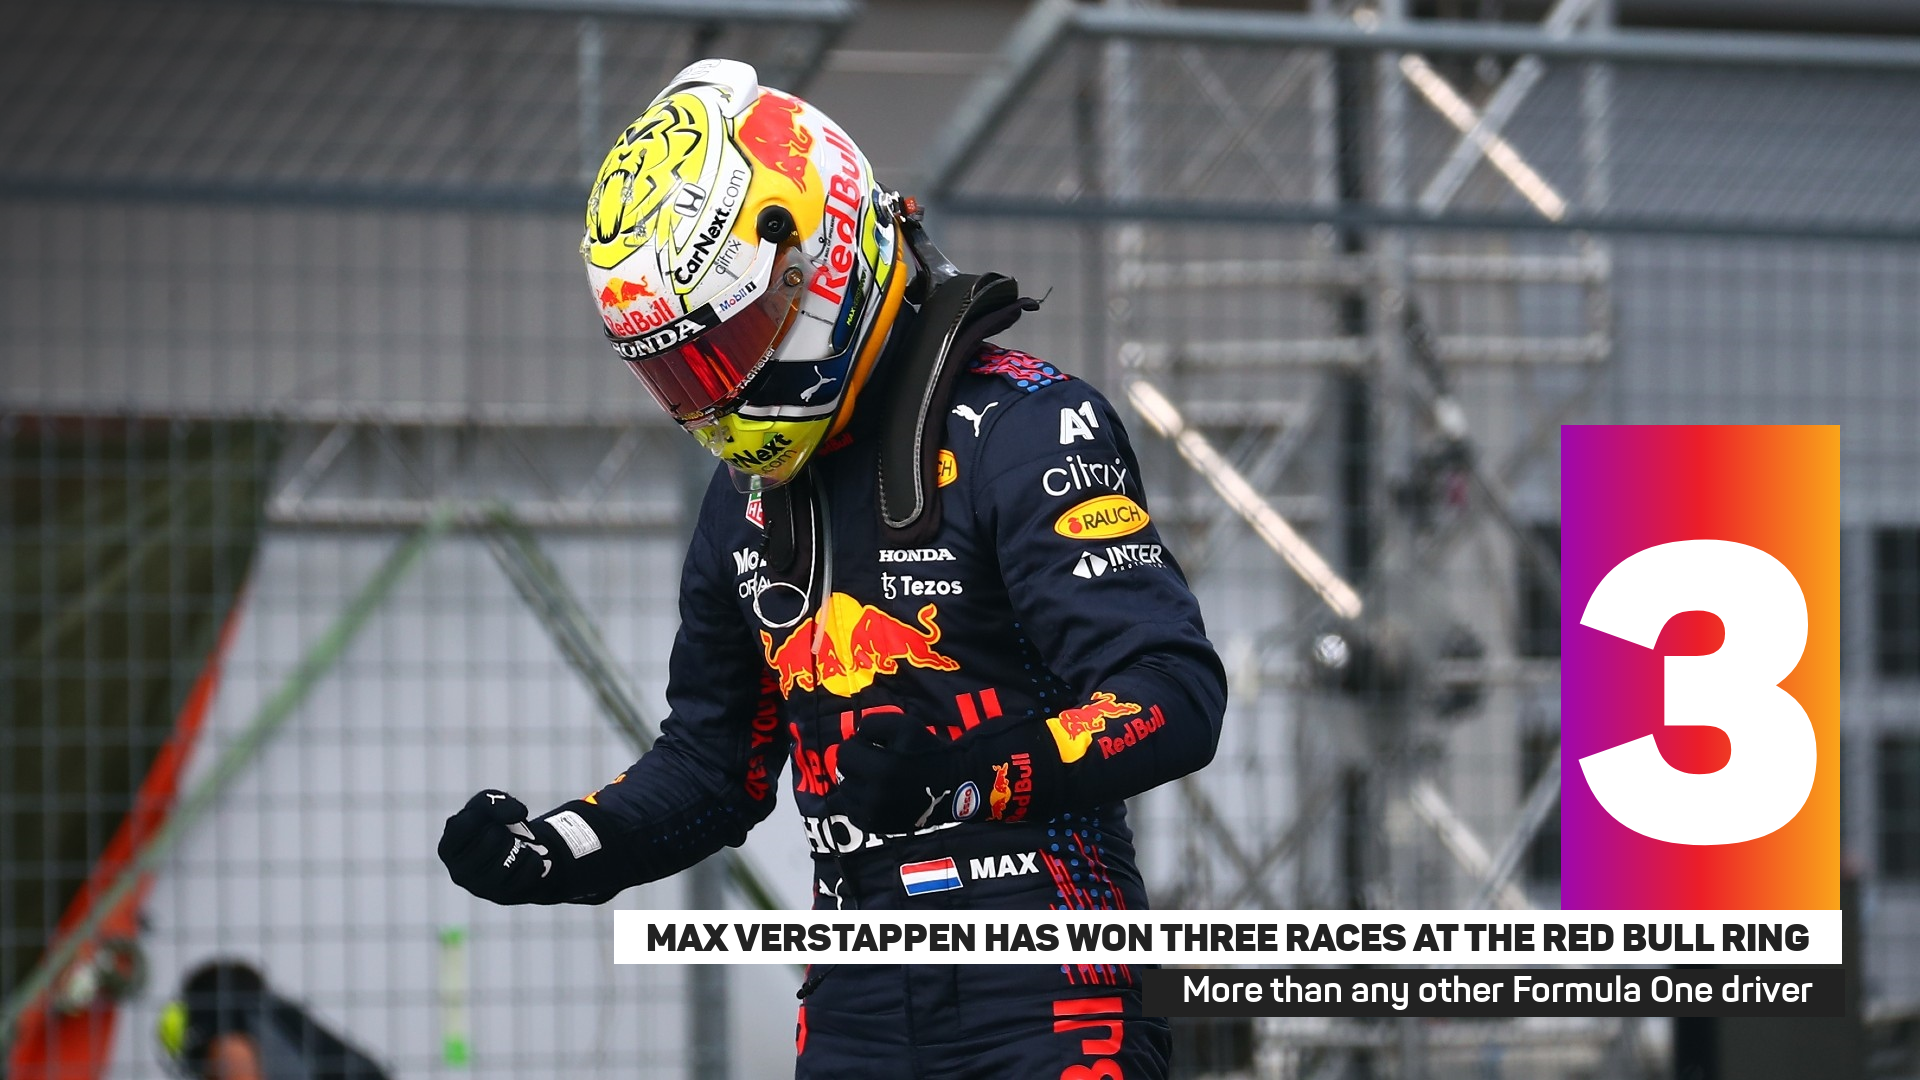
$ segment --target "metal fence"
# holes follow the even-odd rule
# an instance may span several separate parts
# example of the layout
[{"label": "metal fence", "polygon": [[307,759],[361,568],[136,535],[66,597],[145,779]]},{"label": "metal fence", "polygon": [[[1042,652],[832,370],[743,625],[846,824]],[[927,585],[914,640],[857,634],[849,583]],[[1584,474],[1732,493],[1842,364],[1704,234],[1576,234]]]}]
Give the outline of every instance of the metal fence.
[{"label": "metal fence", "polygon": [[[453,891],[430,856],[440,820],[481,785],[548,806],[618,772],[658,702],[695,461],[596,340],[574,255],[586,173],[614,132],[680,64],[709,53],[753,61],[767,83],[804,91],[855,12],[845,3],[204,3],[88,1],[0,10],[0,435],[6,441],[4,715],[0,720],[0,988],[22,1016],[9,1075],[98,1075],[27,1067],[34,1037],[124,1077],[160,1073],[152,1029],[184,973],[210,958],[235,958],[400,1075],[778,1075],[791,1035],[789,972],[610,968],[604,911],[496,909]],[[1433,907],[1556,903],[1558,424],[1839,422],[1845,451],[1845,822],[1878,1076],[1913,1075],[1920,978],[1920,580],[1920,187],[1920,49],[1898,41],[1615,30],[1607,0],[1559,0],[1541,24],[1440,22],[1317,0],[1303,16],[1043,1],[931,129],[924,188],[942,244],[964,265],[1010,271],[1047,304],[1008,336],[1130,402],[1150,487],[1235,681],[1225,745],[1206,775],[1140,799],[1141,850],[1159,906]],[[1190,1076],[1664,1077],[1681,1034],[1661,1022],[1225,1024],[1181,1033]],[[636,891],[624,903],[807,902],[801,832],[785,806],[732,865]],[[81,919],[110,947],[46,957]],[[847,128],[903,122],[878,101]]]},{"label": "metal fence", "polygon": [[[1317,5],[1310,16],[1037,3],[934,145],[935,203],[993,240],[973,250],[1040,254],[1074,316],[1048,324],[1046,345],[1123,389],[1153,427],[1201,435],[1219,454],[1163,453],[1151,476],[1190,513],[1181,543],[1238,683],[1221,765],[1153,801],[1153,837],[1184,837],[1161,871],[1181,902],[1351,907],[1556,904],[1558,426],[1563,423],[1840,423],[1844,434],[1847,546],[1846,845],[1879,1075],[1909,1075],[1915,1066],[1902,1034],[1920,983],[1906,870],[1882,866],[1903,841],[1911,781],[1888,753],[1905,753],[1917,697],[1899,640],[1920,609],[1902,553],[1920,508],[1907,477],[1917,462],[1914,290],[1920,252],[1911,131],[1920,97],[1920,51],[1903,42],[1615,30],[1608,4],[1563,0],[1536,26],[1414,22],[1396,5]],[[1271,1023],[1212,1055],[1286,1075],[1665,1075],[1696,1033],[1661,1024],[1375,1025]],[[1804,1067],[1779,1062],[1783,1037],[1729,1023],[1719,1030],[1723,1075],[1846,1073],[1850,1034],[1799,1029],[1789,1038],[1837,1055]],[[1245,506],[1228,508],[1228,472],[1244,477],[1327,561],[1319,567]]]}]

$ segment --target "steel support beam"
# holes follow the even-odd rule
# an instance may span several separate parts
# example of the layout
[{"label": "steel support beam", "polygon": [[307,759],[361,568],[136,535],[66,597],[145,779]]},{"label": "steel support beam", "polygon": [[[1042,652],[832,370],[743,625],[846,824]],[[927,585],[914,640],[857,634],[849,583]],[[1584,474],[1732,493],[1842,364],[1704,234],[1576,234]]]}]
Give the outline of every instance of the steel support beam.
[{"label": "steel support beam", "polygon": [[371,9],[413,9],[480,12],[497,14],[636,17],[679,21],[843,24],[851,20],[861,8],[857,0],[279,0],[308,6]]},{"label": "steel support beam", "polygon": [[1774,66],[1859,70],[1920,70],[1920,43],[1880,37],[1717,31],[1615,30],[1606,34],[1558,36],[1533,25],[1437,20],[1412,20],[1366,28],[1346,23],[1289,14],[1184,8],[1077,7],[1070,30],[1087,36],[1244,46],[1264,44],[1366,51],[1399,51],[1464,55],[1535,55],[1545,58],[1622,61],[1667,65]]},{"label": "steel support beam", "polygon": [[1881,220],[1755,217],[1569,211],[1557,222],[1533,213],[1451,210],[1435,217],[1415,209],[1386,209],[1376,206],[1349,206],[1168,199],[1061,199],[996,196],[953,196],[938,204],[941,212],[955,217],[1047,220],[1057,222],[1096,220],[1284,227],[1330,226],[1337,229],[1398,229],[1461,232],[1587,233],[1613,235],[1645,235],[1663,238],[1715,238],[1909,245],[1920,243],[1920,220]]},{"label": "steel support beam", "polygon": [[[1060,51],[1061,43],[1078,37],[1174,44],[1258,45],[1366,52],[1403,52],[1434,55],[1507,55],[1552,60],[1631,62],[1667,66],[1764,66],[1832,70],[1920,72],[1920,43],[1860,36],[1610,29],[1571,35],[1556,27],[1434,20],[1392,20],[1361,26],[1348,21],[1280,13],[1134,6],[1077,6],[1067,0],[1040,0],[1029,12],[935,140],[927,171],[929,196],[943,210],[958,211],[957,185],[968,163],[992,133],[1006,109]],[[1066,203],[1047,202],[1045,216],[1073,216]],[[1123,213],[1101,213],[1103,217],[1152,218],[1142,205]],[[1593,226],[1570,213],[1559,224],[1573,229]],[[1329,221],[1327,206],[1300,218],[1313,223]],[[1436,215],[1423,210],[1398,212],[1411,221],[1431,219]],[[1673,231],[1663,222],[1657,229],[1644,224],[1624,231]],[[1351,223],[1392,227],[1400,221],[1378,220]],[[1239,208],[1228,220],[1245,222],[1246,208]],[[1902,240],[1920,238],[1919,226]],[[1183,220],[1193,219],[1181,202]],[[1506,221],[1489,227],[1513,227]]]},{"label": "steel support beam", "polygon": [[995,62],[984,71],[958,105],[950,121],[934,139],[929,158],[927,192],[935,199],[945,194],[985,140],[990,136],[1007,108],[1038,77],[1044,65],[1056,55],[1060,41],[1080,10],[1072,0],[1038,0],[1013,30],[999,52]]},{"label": "steel support beam", "polygon": [[1240,472],[1222,458],[1202,434],[1188,426],[1179,411],[1158,390],[1144,380],[1134,379],[1128,385],[1128,400],[1156,432],[1173,443],[1180,454],[1289,566],[1338,617],[1358,619],[1363,609],[1361,597],[1293,527],[1273,509],[1270,503],[1253,489]]}]

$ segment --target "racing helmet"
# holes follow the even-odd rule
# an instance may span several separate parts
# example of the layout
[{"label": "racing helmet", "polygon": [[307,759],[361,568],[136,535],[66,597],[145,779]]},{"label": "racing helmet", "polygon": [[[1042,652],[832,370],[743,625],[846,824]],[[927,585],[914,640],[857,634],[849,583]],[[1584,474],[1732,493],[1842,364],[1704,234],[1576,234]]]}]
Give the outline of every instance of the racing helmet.
[{"label": "racing helmet", "polygon": [[820,111],[796,97],[760,85],[751,65],[709,58],[683,69],[618,138],[600,167],[588,200],[582,252],[594,297],[612,345],[665,411],[729,466],[743,490],[773,487],[791,480],[825,439],[843,428],[902,301],[907,275],[895,196],[876,187],[869,162],[845,133]]}]

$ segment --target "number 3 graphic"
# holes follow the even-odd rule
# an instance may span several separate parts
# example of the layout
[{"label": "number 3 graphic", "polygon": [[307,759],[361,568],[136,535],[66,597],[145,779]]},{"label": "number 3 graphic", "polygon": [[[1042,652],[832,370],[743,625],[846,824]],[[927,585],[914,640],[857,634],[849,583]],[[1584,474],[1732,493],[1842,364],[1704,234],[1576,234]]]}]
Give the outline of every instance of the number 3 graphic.
[{"label": "number 3 graphic", "polygon": [[1726,630],[1723,645],[1711,655],[1665,657],[1664,724],[1720,727],[1732,744],[1727,765],[1712,774],[1692,774],[1671,767],[1650,734],[1579,760],[1595,799],[1620,823],[1645,836],[1670,843],[1700,846],[1736,844],[1766,836],[1790,822],[1807,802],[1815,779],[1817,748],[1811,719],[1798,701],[1778,685],[1795,669],[1807,644],[1808,618],[1805,596],[1791,572],[1772,555],[1749,545],[1719,540],[1687,540],[1645,548],[1613,566],[1593,592],[1580,623],[1651,650],[1669,618],[1684,611],[1705,610],[1719,616]]}]

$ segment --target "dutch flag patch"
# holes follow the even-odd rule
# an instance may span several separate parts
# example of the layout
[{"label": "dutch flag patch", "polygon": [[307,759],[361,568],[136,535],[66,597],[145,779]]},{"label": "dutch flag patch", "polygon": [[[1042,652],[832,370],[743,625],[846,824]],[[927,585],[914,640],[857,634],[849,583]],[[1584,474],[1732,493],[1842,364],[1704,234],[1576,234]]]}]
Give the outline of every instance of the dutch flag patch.
[{"label": "dutch flag patch", "polygon": [[963,884],[954,859],[948,856],[940,859],[901,865],[900,876],[907,895],[912,896],[961,888]]}]

